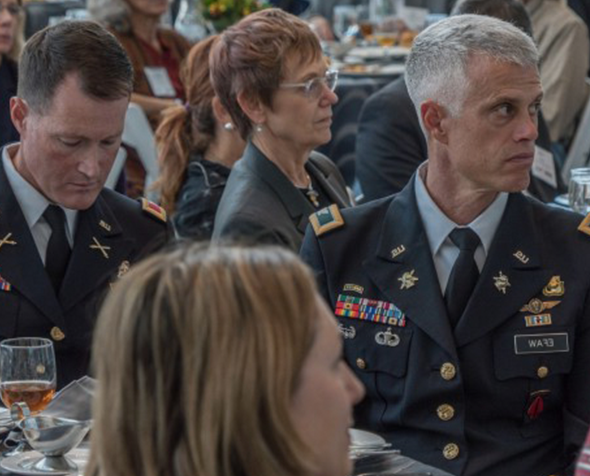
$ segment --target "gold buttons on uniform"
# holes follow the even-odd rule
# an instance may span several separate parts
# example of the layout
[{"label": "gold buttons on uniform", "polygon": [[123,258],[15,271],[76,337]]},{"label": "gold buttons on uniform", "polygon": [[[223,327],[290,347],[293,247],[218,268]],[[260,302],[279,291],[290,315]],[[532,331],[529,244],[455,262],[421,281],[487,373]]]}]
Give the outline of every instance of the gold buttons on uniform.
[{"label": "gold buttons on uniform", "polygon": [[53,340],[58,342],[63,340],[65,337],[65,335],[62,330],[58,327],[53,327],[50,332],[51,337]]},{"label": "gold buttons on uniform", "polygon": [[448,443],[443,449],[443,455],[445,459],[449,460],[453,460],[457,458],[459,454],[460,450],[458,445],[454,443]]},{"label": "gold buttons on uniform", "polygon": [[440,420],[444,421],[448,421],[452,419],[455,415],[455,411],[454,407],[448,404],[442,404],[437,408],[436,412]]},{"label": "gold buttons on uniform", "polygon": [[357,358],[356,360],[356,364],[359,369],[364,370],[366,367],[366,362],[361,358]]},{"label": "gold buttons on uniform", "polygon": [[549,373],[549,371],[548,367],[544,366],[540,366],[537,370],[537,374],[538,378],[543,379],[547,377]]},{"label": "gold buttons on uniform", "polygon": [[448,381],[453,379],[456,375],[456,368],[452,363],[448,362],[446,362],[441,366],[440,370],[440,374],[443,379]]}]

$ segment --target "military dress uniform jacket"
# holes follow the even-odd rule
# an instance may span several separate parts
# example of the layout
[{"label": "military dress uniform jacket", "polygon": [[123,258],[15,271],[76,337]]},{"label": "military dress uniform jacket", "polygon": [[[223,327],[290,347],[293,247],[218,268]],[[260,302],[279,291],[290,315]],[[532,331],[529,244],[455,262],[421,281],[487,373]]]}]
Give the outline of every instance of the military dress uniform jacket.
[{"label": "military dress uniform jacket", "polygon": [[[223,194],[216,214],[213,232],[213,240],[237,241],[253,244],[261,243],[283,245],[298,253],[310,217],[316,210],[309,201],[280,170],[275,164],[266,158],[258,148],[249,143],[241,160],[234,165]],[[342,208],[350,205],[345,183],[336,165],[322,154],[312,152],[306,166],[307,172],[321,188],[317,190],[322,197]]]},{"label": "military dress uniform jacket", "polygon": [[0,160],[0,339],[22,336],[52,338],[56,352],[58,388],[88,373],[92,333],[100,301],[120,275],[124,274],[134,262],[146,253],[161,246],[167,240],[168,229],[165,221],[147,212],[142,212],[142,204],[110,190],[103,190],[92,207],[79,213],[71,256],[58,297],[52,286],[24,216],[10,186]]},{"label": "military dress uniform jacket", "polygon": [[323,211],[318,214],[320,223],[332,230],[317,236],[309,229],[301,249],[302,258],[315,270],[322,292],[337,316],[344,339],[346,360],[366,386],[367,396],[356,408],[356,424],[384,435],[401,453],[456,475],[473,476],[544,476],[562,474],[583,442],[590,416],[590,236],[577,230],[583,217],[539,203],[520,194],[511,194],[473,295],[453,332],[450,325],[425,231],[417,208],[413,180],[400,194],[342,211],[342,222]]}]

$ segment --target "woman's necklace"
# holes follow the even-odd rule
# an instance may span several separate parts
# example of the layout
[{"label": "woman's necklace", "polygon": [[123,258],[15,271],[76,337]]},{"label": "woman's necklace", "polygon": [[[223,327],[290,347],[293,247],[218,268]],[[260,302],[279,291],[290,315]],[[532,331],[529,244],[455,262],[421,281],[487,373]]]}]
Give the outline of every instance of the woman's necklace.
[{"label": "woman's necklace", "polygon": [[308,181],[308,185],[306,190],[305,193],[308,198],[311,202],[316,209],[320,206],[319,199],[319,194],[313,187],[313,183],[309,175],[307,175]]}]

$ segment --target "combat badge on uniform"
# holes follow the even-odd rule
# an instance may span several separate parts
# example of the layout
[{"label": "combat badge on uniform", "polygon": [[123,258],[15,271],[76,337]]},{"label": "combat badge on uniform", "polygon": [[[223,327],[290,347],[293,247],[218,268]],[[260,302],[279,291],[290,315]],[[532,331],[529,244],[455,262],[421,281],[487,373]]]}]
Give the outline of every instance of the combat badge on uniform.
[{"label": "combat badge on uniform", "polygon": [[165,223],[167,219],[166,211],[161,207],[153,202],[150,201],[145,198],[141,198],[142,210],[149,215]]},{"label": "combat badge on uniform", "polygon": [[553,276],[550,280],[548,284],[543,288],[543,295],[548,297],[552,297],[563,296],[565,292],[565,283],[560,278],[560,276]]},{"label": "combat badge on uniform", "polygon": [[562,301],[543,301],[537,298],[533,298],[525,305],[520,309],[520,312],[526,312],[534,314],[539,314],[546,310],[550,310],[554,307],[558,305]]},{"label": "combat badge on uniform", "polygon": [[582,232],[583,233],[590,235],[590,212],[582,221],[578,227],[578,230]]},{"label": "combat badge on uniform", "polygon": [[339,208],[335,203],[309,216],[309,220],[317,237],[327,232],[340,227],[344,225],[344,221],[342,217]]}]

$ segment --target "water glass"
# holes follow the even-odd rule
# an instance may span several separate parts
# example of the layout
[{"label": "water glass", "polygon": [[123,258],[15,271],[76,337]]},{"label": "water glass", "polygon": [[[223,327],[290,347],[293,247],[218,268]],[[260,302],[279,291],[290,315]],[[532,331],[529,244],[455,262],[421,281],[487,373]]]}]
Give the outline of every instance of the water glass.
[{"label": "water glass", "polygon": [[590,168],[585,167],[583,168],[576,168],[571,170],[571,176],[569,184],[568,195],[570,207],[577,212],[585,215],[590,213]]},{"label": "water glass", "polygon": [[9,408],[15,403],[26,403],[32,414],[42,411],[50,402],[55,394],[56,386],[56,368],[53,344],[51,340],[44,338],[13,338],[0,341],[0,392],[3,403]]}]

